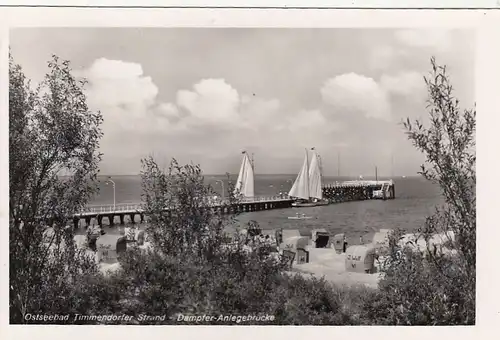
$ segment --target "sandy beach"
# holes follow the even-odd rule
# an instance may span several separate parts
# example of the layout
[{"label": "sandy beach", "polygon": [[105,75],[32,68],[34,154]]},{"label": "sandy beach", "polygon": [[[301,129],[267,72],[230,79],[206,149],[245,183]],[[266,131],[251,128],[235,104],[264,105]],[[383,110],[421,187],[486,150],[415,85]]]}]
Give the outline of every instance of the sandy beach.
[{"label": "sandy beach", "polygon": [[371,274],[347,272],[345,266],[345,254],[337,254],[333,248],[309,248],[309,263],[299,264],[293,264],[294,272],[299,272],[308,275],[313,275],[319,278],[323,276],[326,280],[338,285],[344,285],[348,286],[355,285],[364,285],[371,288],[377,288],[378,282],[381,275],[377,273]]},{"label": "sandy beach", "polygon": [[[371,274],[354,272],[350,272],[346,270],[346,253],[337,253],[333,247],[321,248],[315,248],[310,237],[306,249],[309,253],[309,262],[300,264],[295,261],[292,268],[291,273],[298,273],[307,276],[313,275],[318,278],[324,277],[328,281],[340,286],[351,286],[362,285],[366,287],[376,289],[381,276],[379,272],[380,270],[380,264],[376,259],[374,264],[376,273]],[[105,234],[99,237],[97,244],[115,247],[118,239],[124,235],[123,227],[116,227],[102,226]],[[427,243],[421,237],[417,240],[414,234],[405,234],[400,243],[404,245],[411,241],[415,249],[425,250]],[[98,261],[100,269],[103,273],[119,270],[120,264],[116,261],[107,261],[109,262]],[[86,237],[85,230],[79,229],[74,239],[79,247],[85,246],[86,242]],[[443,234],[439,234],[433,236],[429,241],[429,245],[435,245],[442,244],[449,238]],[[267,235],[274,236],[274,230],[262,230],[263,235]],[[379,241],[385,243],[383,239],[385,234],[388,230],[380,230],[383,232],[377,236],[382,237]],[[285,234],[289,236],[294,235],[299,231],[288,230]],[[97,253],[87,250],[89,256],[94,256],[98,262]],[[150,246],[149,241],[139,247],[145,249]],[[147,225],[135,225],[140,230],[144,230]],[[365,246],[372,247],[373,243],[369,243]]]}]

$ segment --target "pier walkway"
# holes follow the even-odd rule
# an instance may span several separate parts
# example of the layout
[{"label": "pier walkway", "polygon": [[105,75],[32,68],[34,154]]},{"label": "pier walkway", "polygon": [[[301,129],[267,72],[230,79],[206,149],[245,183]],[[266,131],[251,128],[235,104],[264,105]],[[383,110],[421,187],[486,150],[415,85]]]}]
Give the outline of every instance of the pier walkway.
[{"label": "pier walkway", "polygon": [[[331,203],[337,203],[375,199],[395,199],[395,187],[394,183],[391,179],[390,181],[355,181],[331,183],[323,186],[323,197]],[[91,224],[92,219],[97,220],[98,225],[102,225],[103,219],[106,219],[111,226],[115,224],[115,219],[118,218],[120,224],[124,224],[126,218],[132,223],[136,223],[136,217],[140,217],[140,223],[144,222],[145,214],[141,203],[122,203],[120,204],[92,205],[88,206],[82,211],[73,215],[73,224],[77,228],[83,220],[87,226]],[[231,203],[227,200],[219,198],[209,199],[205,199],[205,206],[219,211],[224,214],[247,212],[287,208],[291,208],[294,200],[284,195],[268,196],[246,197],[235,203]]]},{"label": "pier walkway", "polygon": [[392,180],[376,181],[368,181],[358,180],[356,181],[351,181],[339,182],[323,185],[323,197],[331,202],[337,203],[351,201],[356,201],[374,199],[395,199],[395,185]]},{"label": "pier walkway", "polygon": [[[121,203],[123,204],[89,205],[82,211],[73,215],[73,223],[75,227],[79,226],[81,221],[84,220],[86,225],[90,225],[92,219],[96,219],[98,224],[102,225],[103,219],[106,218],[111,226],[115,224],[115,218],[119,218],[119,223],[124,225],[126,216],[131,223],[135,223],[137,215],[140,219],[140,223],[144,222],[145,214],[141,203]],[[235,203],[230,204],[229,200],[217,199],[206,199],[205,207],[216,209],[224,214],[265,210],[287,208],[291,207],[293,200],[285,196],[257,196],[259,197],[244,198]]]}]

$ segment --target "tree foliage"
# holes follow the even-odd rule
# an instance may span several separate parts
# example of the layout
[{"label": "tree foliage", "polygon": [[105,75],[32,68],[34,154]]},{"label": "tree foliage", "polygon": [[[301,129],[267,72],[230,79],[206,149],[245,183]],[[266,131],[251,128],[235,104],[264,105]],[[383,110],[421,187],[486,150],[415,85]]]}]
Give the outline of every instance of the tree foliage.
[{"label": "tree foliage", "polygon": [[20,68],[10,55],[9,66],[9,170],[10,301],[11,322],[23,322],[25,314],[43,311],[60,312],[71,303],[71,294],[66,287],[84,272],[95,270],[95,264],[80,251],[75,248],[71,232],[64,231],[69,216],[82,207],[95,191],[95,181],[101,156],[98,150],[102,117],[100,113],[89,110],[83,90],[86,80],[77,80],[72,76],[68,61],[60,61],[55,55],[48,65],[49,71],[41,83],[34,90]]},{"label": "tree foliage", "polygon": [[233,217],[222,214],[221,209],[226,208],[237,201],[232,192],[232,185],[228,189],[229,199],[226,203],[222,202],[219,208],[215,208],[216,203],[220,203],[214,200],[215,193],[212,187],[205,184],[203,175],[199,166],[190,164],[182,166],[174,159],[171,163],[167,171],[161,169],[152,157],[142,160],[143,168],[141,174],[142,178],[144,210],[149,219],[147,232],[151,239],[155,250],[165,255],[174,257],[183,256],[186,260],[203,261],[216,259],[220,254],[226,228],[233,225]]},{"label": "tree foliage", "polygon": [[430,122],[428,129],[418,120],[412,123],[408,120],[404,125],[407,130],[408,136],[418,150],[423,152],[426,157],[428,165],[422,165],[420,173],[425,178],[439,185],[445,200],[445,205],[433,216],[427,220],[425,232],[429,234],[436,232],[442,233],[452,231],[456,238],[453,242],[454,249],[457,249],[462,259],[464,274],[475,278],[476,250],[476,153],[475,145],[476,125],[476,108],[462,110],[459,105],[459,100],[454,97],[453,89],[446,71],[446,67],[437,65],[434,58],[431,60],[432,70],[430,76],[425,78],[429,95],[428,105]]},{"label": "tree foliage", "polygon": [[[475,109],[461,109],[458,100],[454,96],[453,89],[445,66],[440,66],[431,58],[432,71],[425,81],[428,91],[428,101],[429,121],[427,125],[418,120],[413,122],[408,119],[404,124],[409,140],[426,156],[426,164],[422,165],[420,175],[440,186],[445,204],[436,208],[436,212],[426,220],[423,230],[415,237],[427,241],[425,249],[416,249],[414,242],[410,245],[401,244],[400,232],[393,234],[391,242],[391,257],[385,272],[385,277],[381,282],[382,298],[368,309],[372,315],[386,315],[379,318],[380,323],[397,324],[475,324],[476,236],[476,197],[475,188],[476,182],[475,121],[476,113]],[[441,242],[434,241],[437,235],[441,236]],[[392,304],[398,308],[389,309]]]}]

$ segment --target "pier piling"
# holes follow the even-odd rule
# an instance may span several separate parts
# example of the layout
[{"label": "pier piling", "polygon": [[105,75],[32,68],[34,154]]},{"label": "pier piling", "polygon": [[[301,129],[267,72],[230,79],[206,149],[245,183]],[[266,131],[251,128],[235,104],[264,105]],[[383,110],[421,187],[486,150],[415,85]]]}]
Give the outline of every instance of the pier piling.
[{"label": "pier piling", "polygon": [[[322,189],[323,197],[331,203],[336,203],[374,199],[395,199],[395,184],[391,181],[352,181],[325,185]],[[92,218],[96,218],[98,224],[102,227],[102,222],[103,216],[107,218],[111,226],[114,225],[114,217],[119,216],[121,225],[125,224],[125,216],[130,216],[130,223],[135,224],[135,216],[139,214],[141,223],[145,222],[145,214],[140,204],[131,204],[121,208],[113,206],[101,206],[98,208],[92,208],[87,211],[75,214],[72,218],[75,227],[77,228],[81,219],[85,220],[87,227],[91,224]],[[237,203],[211,205],[211,209],[215,212],[222,214],[232,214],[242,212],[253,212],[265,210],[291,208],[294,201],[293,199],[281,196],[274,196],[272,197],[257,197],[253,200],[247,199]],[[175,211],[168,209],[166,213],[170,215]]]}]

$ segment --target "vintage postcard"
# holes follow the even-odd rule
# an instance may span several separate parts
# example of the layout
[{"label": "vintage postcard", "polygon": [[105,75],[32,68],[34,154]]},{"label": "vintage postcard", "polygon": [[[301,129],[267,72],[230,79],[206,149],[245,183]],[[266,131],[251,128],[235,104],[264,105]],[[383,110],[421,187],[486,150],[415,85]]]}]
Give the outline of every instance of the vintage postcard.
[{"label": "vintage postcard", "polygon": [[[493,50],[495,15],[477,11],[386,11],[141,9],[10,9],[2,11],[9,16],[2,41],[2,77],[9,90],[1,99],[8,104],[1,126],[8,151],[8,198],[2,198],[2,219],[8,227],[8,270],[9,325],[121,326],[107,329],[126,335],[131,324],[136,332],[200,332],[199,326],[232,326],[233,332],[249,333],[242,326],[264,326],[254,330],[274,337],[287,329],[272,326],[475,326],[479,316],[476,262],[488,246],[478,247],[476,221],[476,103],[484,123],[489,120],[485,97],[495,94],[486,77],[499,78],[485,66],[499,55]],[[380,328],[358,328],[360,336],[384,336]],[[473,334],[473,327],[445,329],[452,333]],[[225,327],[209,327],[214,335]]]}]

